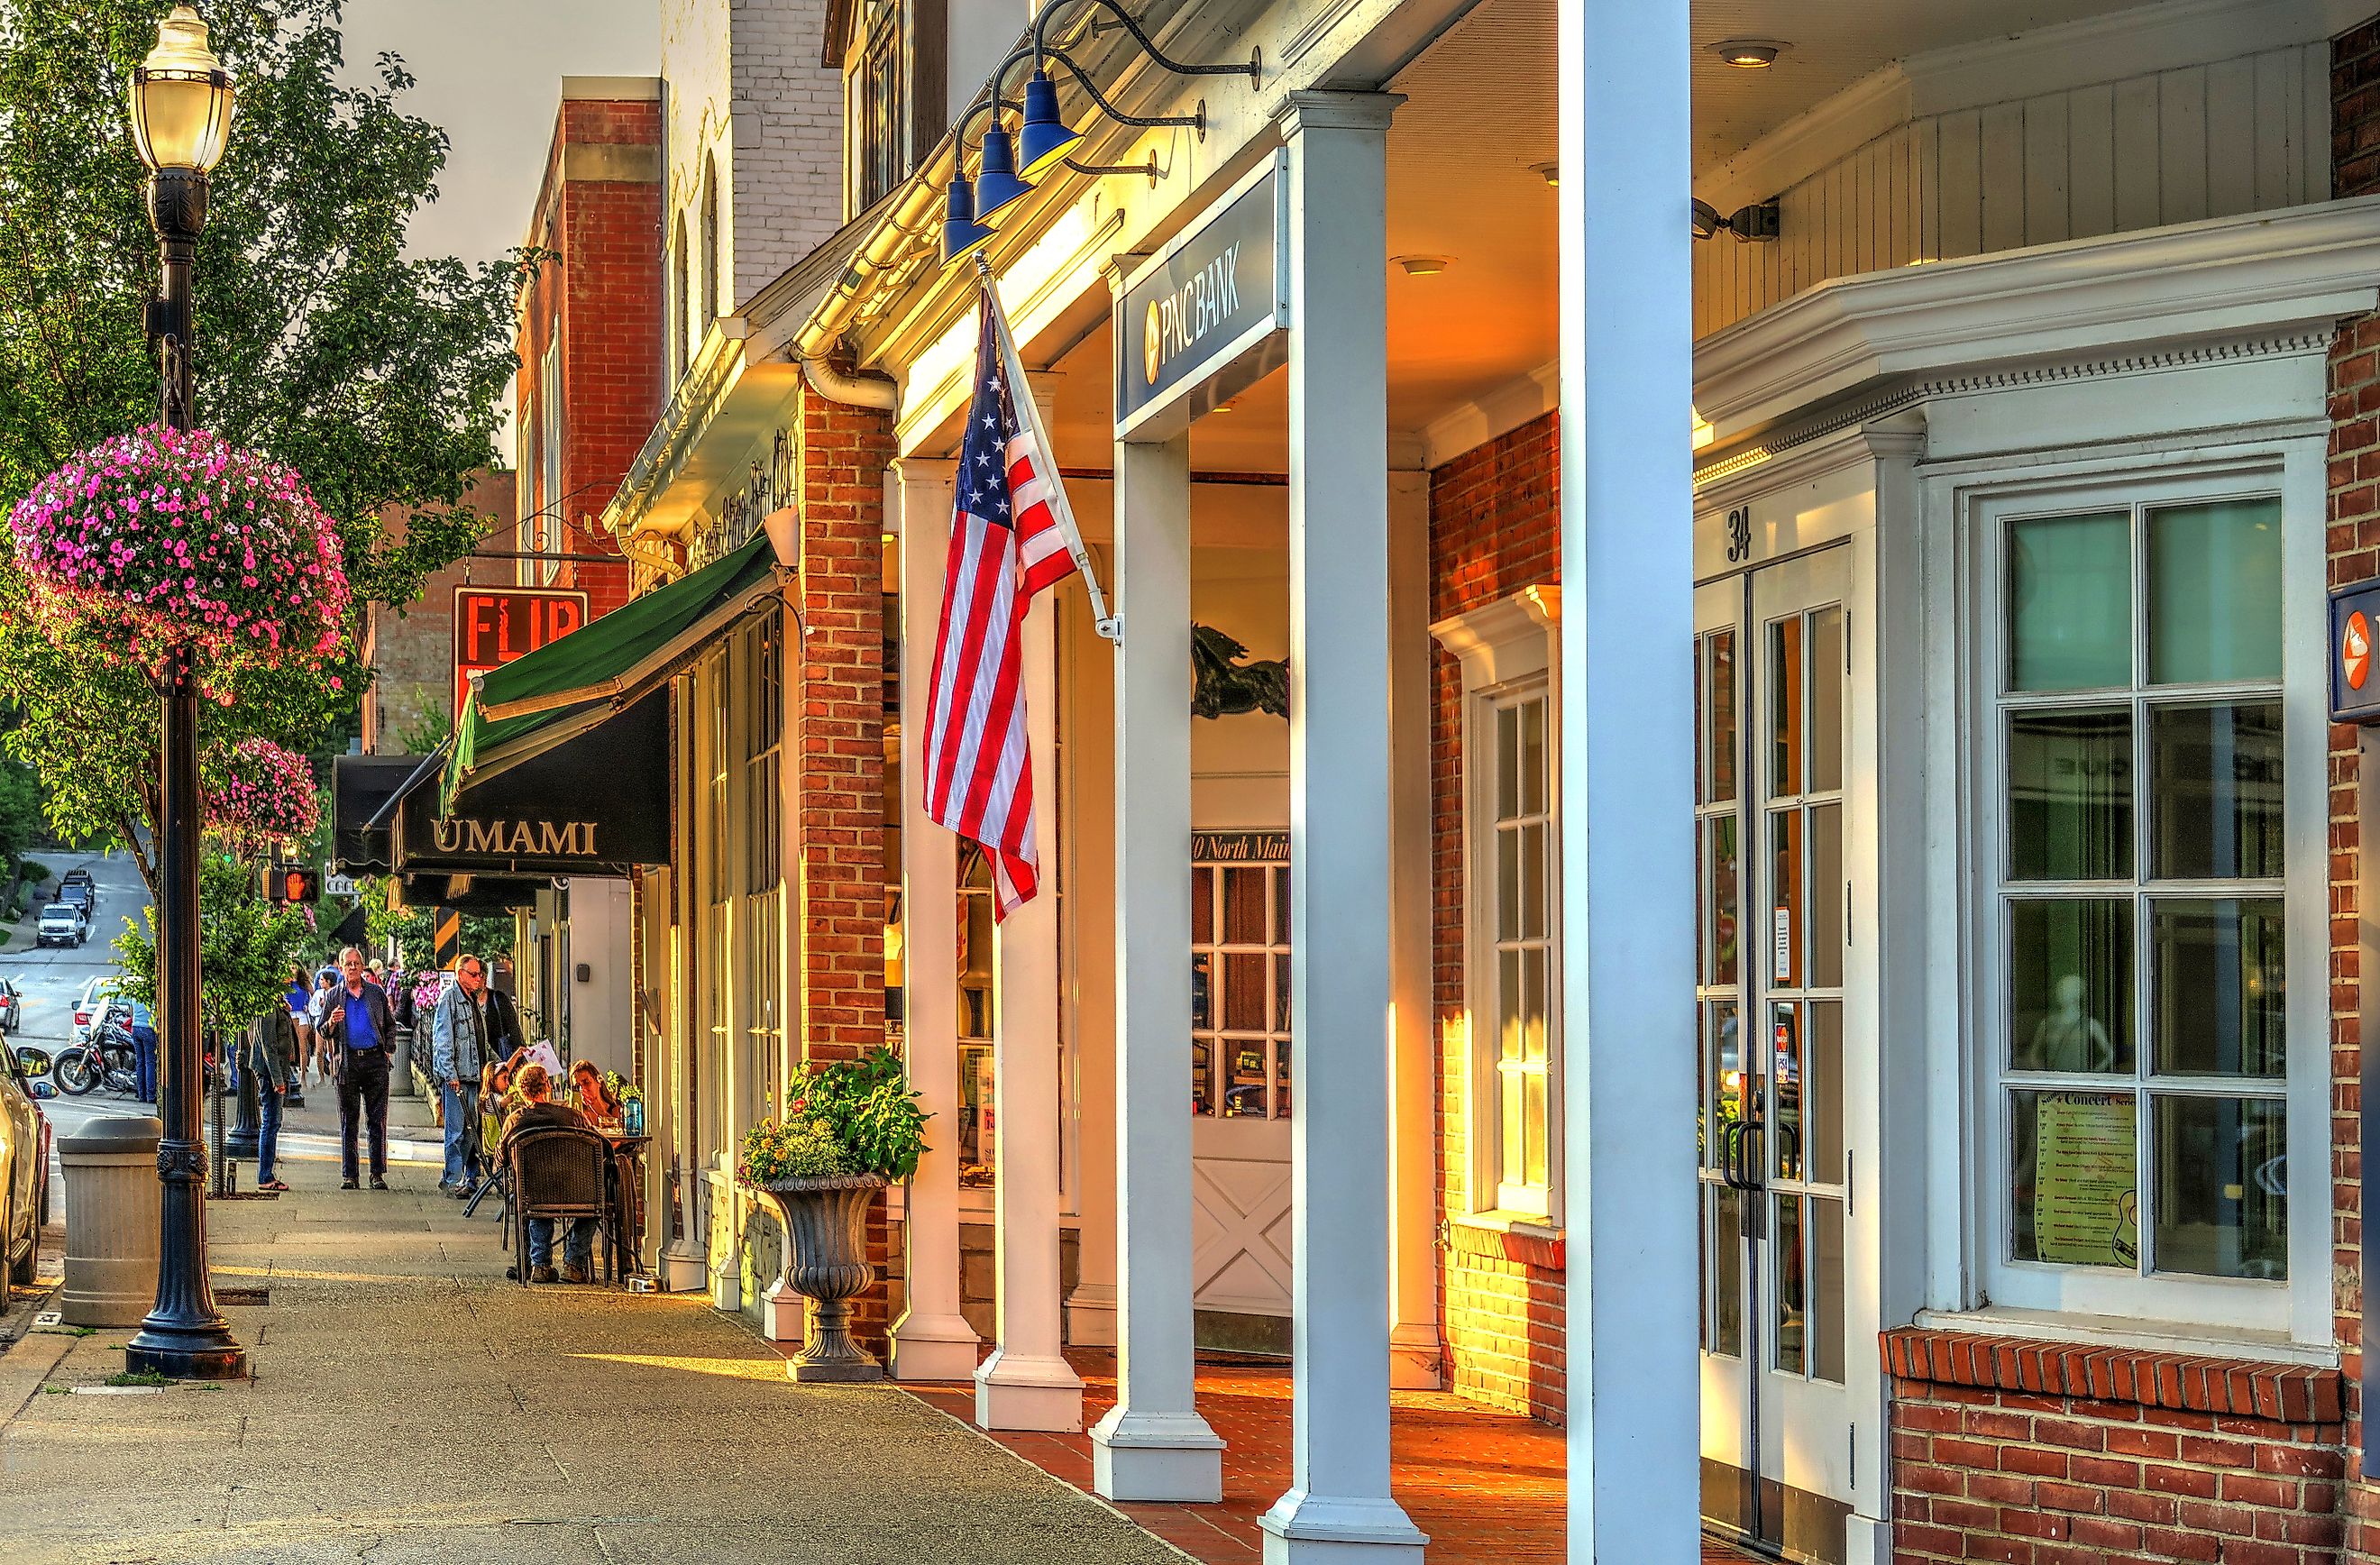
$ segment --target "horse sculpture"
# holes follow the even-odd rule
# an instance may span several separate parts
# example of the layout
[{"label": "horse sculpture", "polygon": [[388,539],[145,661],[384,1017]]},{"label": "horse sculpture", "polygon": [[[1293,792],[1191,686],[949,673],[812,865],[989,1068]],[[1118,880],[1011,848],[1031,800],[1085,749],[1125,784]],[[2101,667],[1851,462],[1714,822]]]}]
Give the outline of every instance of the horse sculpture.
[{"label": "horse sculpture", "polygon": [[1225,715],[1260,711],[1285,719],[1289,714],[1288,667],[1285,660],[1245,661],[1248,649],[1227,635],[1209,626],[1193,625],[1194,687],[1190,710],[1195,717],[1213,719]]}]

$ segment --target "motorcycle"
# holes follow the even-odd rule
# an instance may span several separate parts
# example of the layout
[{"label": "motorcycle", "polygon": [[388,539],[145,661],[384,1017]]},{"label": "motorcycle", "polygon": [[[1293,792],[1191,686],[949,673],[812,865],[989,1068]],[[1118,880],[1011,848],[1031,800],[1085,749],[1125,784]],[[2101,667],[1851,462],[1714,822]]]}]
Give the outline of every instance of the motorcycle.
[{"label": "motorcycle", "polygon": [[128,1028],[118,1022],[95,1029],[87,1039],[62,1051],[54,1062],[54,1076],[60,1089],[72,1096],[81,1096],[102,1086],[128,1097],[138,1097],[137,1052]]}]

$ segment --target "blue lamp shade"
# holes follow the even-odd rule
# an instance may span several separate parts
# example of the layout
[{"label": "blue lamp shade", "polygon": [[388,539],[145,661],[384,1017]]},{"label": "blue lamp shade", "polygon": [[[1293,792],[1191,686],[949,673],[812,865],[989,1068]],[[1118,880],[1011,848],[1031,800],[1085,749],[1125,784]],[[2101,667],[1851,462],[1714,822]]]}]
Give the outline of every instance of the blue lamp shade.
[{"label": "blue lamp shade", "polygon": [[1016,153],[1023,176],[1033,177],[1042,175],[1067,154],[1082,138],[1066,125],[1061,113],[1055,89],[1044,71],[1037,68],[1025,89],[1024,117]]},{"label": "blue lamp shade", "polygon": [[946,215],[943,227],[942,261],[946,265],[979,250],[992,237],[992,230],[977,222],[974,215],[974,192],[970,181],[961,177],[953,179],[947,193]]},{"label": "blue lamp shade", "polygon": [[996,227],[1003,215],[1034,188],[1016,173],[1014,150],[1007,129],[995,124],[982,137],[978,175],[974,186],[975,220],[988,227]]}]

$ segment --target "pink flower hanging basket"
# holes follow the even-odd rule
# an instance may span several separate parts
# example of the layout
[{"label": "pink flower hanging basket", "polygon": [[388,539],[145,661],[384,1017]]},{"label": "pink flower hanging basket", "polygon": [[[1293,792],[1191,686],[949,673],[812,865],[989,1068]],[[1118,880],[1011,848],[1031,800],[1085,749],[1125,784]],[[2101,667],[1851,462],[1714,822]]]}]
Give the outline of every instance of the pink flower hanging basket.
[{"label": "pink flower hanging basket", "polygon": [[152,424],[79,454],[37,483],[7,517],[15,560],[29,582],[31,613],[54,638],[79,628],[95,634],[133,663],[156,673],[177,644],[190,645],[203,688],[227,701],[231,675],[247,664],[322,666],[338,650],[350,594],[337,530],[294,470],[204,431],[183,433]]},{"label": "pink flower hanging basket", "polygon": [[261,853],[279,841],[309,839],[320,824],[319,796],[311,766],[305,756],[261,738],[249,738],[232,750],[217,769],[203,796],[205,828],[223,837],[241,853]]}]

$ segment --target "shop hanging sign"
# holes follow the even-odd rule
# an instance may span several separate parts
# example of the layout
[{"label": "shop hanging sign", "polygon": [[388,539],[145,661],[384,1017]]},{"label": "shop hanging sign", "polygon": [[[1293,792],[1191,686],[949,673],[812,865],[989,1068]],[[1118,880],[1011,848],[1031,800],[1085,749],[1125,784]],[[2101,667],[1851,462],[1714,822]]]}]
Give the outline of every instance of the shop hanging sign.
[{"label": "shop hanging sign", "polygon": [[1280,151],[1236,184],[1202,219],[1129,273],[1113,321],[1116,438],[1152,441],[1169,438],[1285,362],[1289,330],[1286,151]]},{"label": "shop hanging sign", "polygon": [[2380,666],[2375,666],[2374,639],[2380,637],[2380,582],[2369,582],[2332,590],[2329,597],[2329,681],[2331,722],[2368,725],[2380,724]]},{"label": "shop hanging sign", "polygon": [[458,720],[474,673],[489,672],[537,649],[587,624],[589,605],[585,591],[545,588],[455,588],[453,617],[455,657],[455,712]]}]

